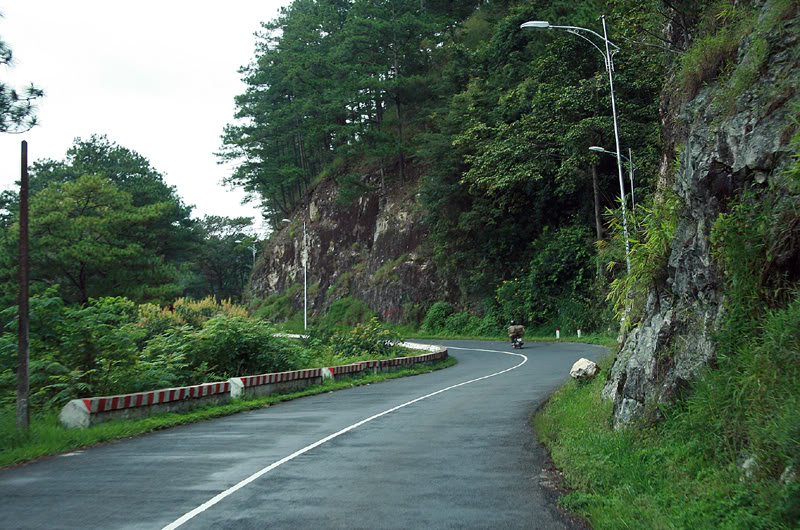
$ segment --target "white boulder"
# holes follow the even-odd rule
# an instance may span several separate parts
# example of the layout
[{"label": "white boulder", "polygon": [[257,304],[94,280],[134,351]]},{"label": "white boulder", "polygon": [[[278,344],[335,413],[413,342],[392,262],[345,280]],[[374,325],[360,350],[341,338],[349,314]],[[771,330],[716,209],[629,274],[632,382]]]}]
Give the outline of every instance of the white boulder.
[{"label": "white boulder", "polygon": [[582,358],[574,363],[570,371],[570,377],[571,377],[579,381],[589,381],[599,372],[599,368],[597,364],[585,358]]}]

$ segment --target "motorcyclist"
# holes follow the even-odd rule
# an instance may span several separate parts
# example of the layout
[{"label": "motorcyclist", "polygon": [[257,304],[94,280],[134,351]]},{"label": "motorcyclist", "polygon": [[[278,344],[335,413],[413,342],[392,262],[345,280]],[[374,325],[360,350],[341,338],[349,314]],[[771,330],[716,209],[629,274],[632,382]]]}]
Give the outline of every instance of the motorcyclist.
[{"label": "motorcyclist", "polygon": [[515,339],[519,339],[520,341],[524,333],[524,327],[521,325],[515,325],[515,321],[511,321],[511,325],[507,329],[508,335],[514,345]]}]

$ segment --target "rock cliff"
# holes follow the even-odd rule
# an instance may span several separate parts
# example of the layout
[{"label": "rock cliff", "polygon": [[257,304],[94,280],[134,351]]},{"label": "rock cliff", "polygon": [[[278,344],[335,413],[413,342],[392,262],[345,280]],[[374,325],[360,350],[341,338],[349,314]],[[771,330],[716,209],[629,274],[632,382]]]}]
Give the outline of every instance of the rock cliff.
[{"label": "rock cliff", "polygon": [[[291,285],[303,283],[302,247],[304,222],[307,235],[308,251],[309,318],[325,313],[333,302],[347,296],[362,300],[385,321],[401,322],[405,314],[436,298],[440,289],[425,241],[427,232],[422,222],[423,213],[417,205],[415,181],[387,183],[381,172],[362,176],[360,184],[365,193],[343,205],[339,200],[341,187],[331,179],[322,182],[307,195],[305,205],[297,211],[291,222],[271,237],[253,275],[252,292],[256,297],[265,298],[272,294],[289,291]],[[291,301],[296,309],[303,310],[303,293],[301,288]]]},{"label": "rock cliff", "polygon": [[[643,319],[625,337],[603,391],[603,398],[614,401],[614,423],[619,426],[640,418],[656,403],[669,403],[684,390],[701,369],[713,363],[715,356],[714,334],[718,330],[724,309],[723,278],[713,259],[710,237],[714,221],[743,190],[763,188],[776,183],[791,160],[789,142],[796,129],[798,90],[800,86],[800,19],[796,3],[768,1],[760,3],[761,11],[756,28],[763,29],[757,40],[752,33],[740,43],[733,75],[711,83],[701,89],[693,99],[679,105],[672,104],[676,88],[668,86],[662,101],[662,115],[665,125],[665,160],[676,156],[672,146],[678,146],[679,166],[665,164],[659,183],[672,188],[682,203],[682,212],[670,251],[666,284],[649,290]],[[745,74],[742,69],[752,69],[751,84],[743,91],[731,86],[732,80]]]}]

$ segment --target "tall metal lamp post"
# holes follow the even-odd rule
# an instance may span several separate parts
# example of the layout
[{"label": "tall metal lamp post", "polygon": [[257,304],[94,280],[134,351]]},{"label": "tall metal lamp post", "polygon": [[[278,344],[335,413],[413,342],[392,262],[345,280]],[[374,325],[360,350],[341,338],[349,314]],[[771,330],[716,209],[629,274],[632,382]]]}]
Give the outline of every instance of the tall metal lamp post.
[{"label": "tall metal lamp post", "polygon": [[[627,267],[628,274],[630,274],[630,253],[627,223],[625,193],[622,164],[615,99],[613,84],[613,54],[619,51],[619,47],[607,39],[607,31],[605,17],[602,17],[604,34],[602,36],[590,29],[573,26],[552,25],[547,21],[529,21],[521,24],[520,28],[532,28],[561,29],[573,34],[587,41],[603,55],[605,65],[609,78],[616,148],[621,196]],[[604,48],[599,47],[586,33],[603,41]]]},{"label": "tall metal lamp post", "polygon": [[[304,330],[307,330],[307,273],[308,251],[306,227],[305,220],[303,223],[303,244],[302,257],[301,257],[304,270]],[[281,221],[290,224],[291,220],[285,218]]]}]

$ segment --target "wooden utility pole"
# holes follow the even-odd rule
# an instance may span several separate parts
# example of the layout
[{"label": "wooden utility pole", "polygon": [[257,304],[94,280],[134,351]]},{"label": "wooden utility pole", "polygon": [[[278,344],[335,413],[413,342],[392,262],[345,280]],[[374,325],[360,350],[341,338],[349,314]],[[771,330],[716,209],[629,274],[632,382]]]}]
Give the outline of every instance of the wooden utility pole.
[{"label": "wooden utility pole", "polygon": [[29,403],[29,317],[28,293],[29,273],[28,216],[28,180],[27,141],[21,141],[21,167],[19,223],[20,227],[19,256],[19,296],[18,301],[19,307],[17,395],[17,425],[21,431],[27,433],[29,429],[30,418]]}]

